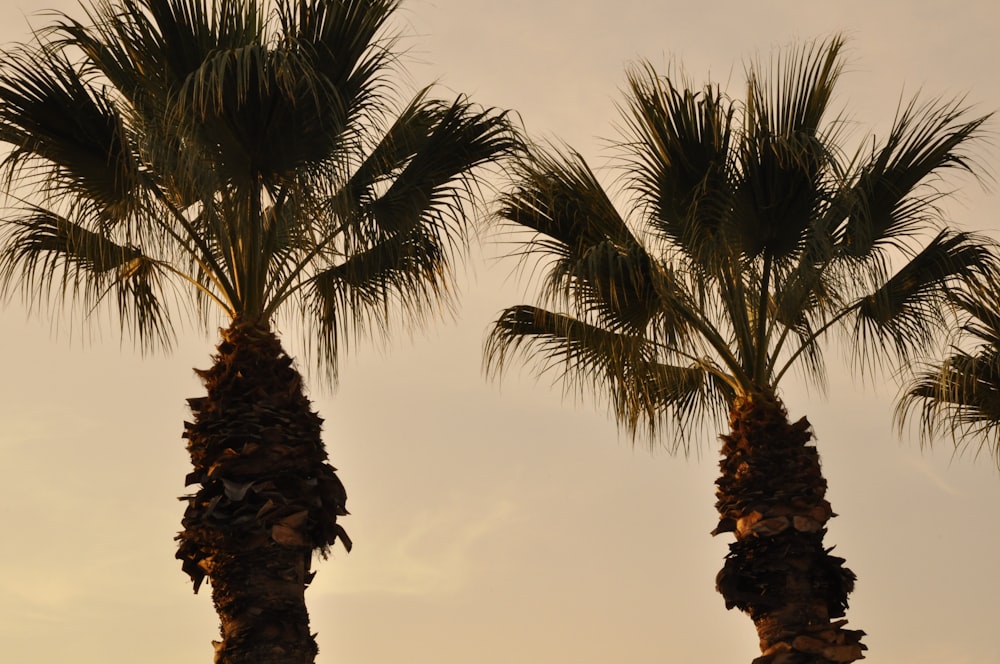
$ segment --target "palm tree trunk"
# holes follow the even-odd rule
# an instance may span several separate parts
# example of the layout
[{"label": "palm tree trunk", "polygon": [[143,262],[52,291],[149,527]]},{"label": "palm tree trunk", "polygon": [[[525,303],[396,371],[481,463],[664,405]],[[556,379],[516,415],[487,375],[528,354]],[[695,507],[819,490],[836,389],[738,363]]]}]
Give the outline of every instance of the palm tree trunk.
[{"label": "palm tree trunk", "polygon": [[303,394],[302,379],[266,324],[237,322],[223,332],[211,370],[197,372],[207,388],[207,397],[189,399],[195,422],[185,422],[185,434],[194,469],[185,483],[202,485],[187,501],[177,555],[194,584],[195,593],[206,576],[210,578],[215,606],[220,618],[222,640],[215,643],[215,664],[312,664],[317,653],[303,594],[313,575],[310,571],[311,555],[316,548],[325,555],[338,537],[350,549],[350,541],[336,519],[345,513],[346,492],[327,459],[321,437],[321,420]]},{"label": "palm tree trunk", "polygon": [[863,631],[845,629],[846,620],[833,620],[844,617],[856,576],[822,544],[827,522],[834,515],[825,496],[827,484],[822,475],[817,450],[811,443],[812,429],[805,418],[790,424],[783,404],[771,393],[758,393],[737,399],[730,412],[730,435],[723,435],[721,477],[716,481],[720,524],[713,534],[733,531],[736,537],[716,582],[728,608],[738,608],[750,615],[758,631],[762,654],[752,664],[844,664],[864,658]]}]

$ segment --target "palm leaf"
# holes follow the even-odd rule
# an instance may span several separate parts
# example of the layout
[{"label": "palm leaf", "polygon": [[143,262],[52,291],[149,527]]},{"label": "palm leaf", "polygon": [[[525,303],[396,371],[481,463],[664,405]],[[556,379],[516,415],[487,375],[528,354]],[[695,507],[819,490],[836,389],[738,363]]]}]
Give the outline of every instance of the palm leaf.
[{"label": "palm leaf", "polygon": [[485,354],[487,375],[499,375],[512,358],[522,354],[538,362],[540,375],[553,372],[566,389],[595,389],[598,395],[607,396],[616,418],[630,435],[636,435],[642,422],[650,425],[649,434],[653,432],[652,422],[661,422],[666,412],[676,419],[679,431],[689,431],[688,420],[702,421],[706,410],[716,415],[724,411],[733,391],[711,367],[697,363],[686,366],[664,364],[658,361],[657,346],[634,335],[617,333],[566,315],[527,305],[506,308],[494,324],[486,344]]},{"label": "palm leaf", "polygon": [[127,140],[123,120],[106,94],[90,86],[61,54],[48,51],[29,51],[23,48],[7,54],[5,67],[0,77],[0,139],[14,147],[1,164],[8,175],[8,186],[20,169],[45,164],[33,177],[39,180],[39,187],[48,196],[66,195],[77,199],[91,210],[107,217],[121,218],[135,207],[138,195],[136,165]]},{"label": "palm leaf", "polygon": [[576,154],[546,154],[537,150],[531,156],[520,161],[517,170],[520,186],[501,197],[498,217],[507,221],[513,229],[536,231],[524,254],[525,259],[533,254],[550,257],[546,291],[548,296],[562,302],[574,302],[579,316],[596,315],[601,324],[613,329],[644,330],[663,305],[660,299],[669,286],[659,275],[659,269],[621,217],[586,163]]},{"label": "palm leaf", "polygon": [[404,231],[418,223],[430,228],[442,237],[451,236],[447,231],[461,231],[461,217],[456,214],[464,197],[469,194],[468,180],[464,175],[469,170],[514,149],[515,143],[504,115],[474,107],[466,99],[460,98],[449,104],[441,103],[428,104],[425,109],[434,120],[433,126],[423,135],[417,134],[412,126],[394,136],[396,157],[409,152],[406,162],[397,166],[398,172],[383,194],[366,206],[367,212],[383,231],[391,233]]},{"label": "palm leaf", "polygon": [[997,435],[1000,430],[1000,359],[995,348],[975,355],[956,353],[944,360],[939,369],[923,371],[910,385],[897,408],[897,419],[901,422],[908,419],[916,409],[924,443],[939,437],[951,437],[957,446],[976,441],[983,447],[988,447],[1000,466],[1000,440]]},{"label": "palm leaf", "polygon": [[560,255],[579,257],[596,244],[609,240],[623,247],[638,245],[638,241],[628,227],[590,168],[578,153],[555,150],[549,152],[536,148],[513,166],[512,178],[518,183],[514,189],[500,196],[497,215],[501,218],[545,236],[537,244],[538,249]]},{"label": "palm leaf", "polygon": [[933,204],[944,194],[930,185],[930,178],[950,168],[972,171],[973,165],[964,148],[968,141],[978,135],[988,116],[966,121],[967,109],[956,102],[921,104],[915,99],[900,111],[884,145],[859,167],[855,181],[833,208],[848,212],[836,228],[840,241],[850,256],[863,257],[887,248],[899,248],[902,242],[922,230],[936,211]]},{"label": "palm leaf", "polygon": [[627,138],[624,165],[630,188],[637,200],[650,208],[643,211],[652,227],[689,256],[695,264],[710,263],[721,250],[718,244],[726,242],[724,224],[731,201],[730,160],[733,108],[715,87],[708,86],[698,93],[678,89],[669,78],[658,77],[650,65],[629,72],[626,118]]},{"label": "palm leaf", "polygon": [[828,112],[833,91],[842,69],[840,55],[844,41],[839,37],[827,42],[803,47],[778,60],[770,77],[762,78],[755,69],[750,72],[744,125],[745,139],[740,144],[738,181],[734,186],[734,215],[745,253],[750,256],[766,253],[775,257],[785,257],[801,249],[805,234],[826,202],[829,183],[828,167],[834,157],[827,146],[833,141],[833,136],[824,136],[824,119]]},{"label": "palm leaf", "polygon": [[320,367],[332,368],[331,377],[335,377],[336,358],[347,341],[386,331],[395,314],[404,313],[409,321],[419,322],[429,310],[429,305],[447,295],[444,251],[433,236],[417,228],[407,235],[399,234],[387,237],[365,251],[356,251],[344,262],[320,272],[310,279],[302,305],[308,307],[309,316],[320,323],[317,362]]},{"label": "palm leaf", "polygon": [[996,272],[996,258],[987,239],[970,234],[942,231],[873,292],[858,301],[853,307],[856,314],[854,336],[861,342],[856,346],[859,351],[874,349],[874,357],[885,358],[885,353],[891,351],[902,360],[924,353],[934,339],[934,333],[945,325],[949,290],[963,283],[973,283]]},{"label": "palm leaf", "polygon": [[114,294],[122,327],[130,329],[138,339],[169,346],[173,335],[173,330],[168,313],[162,303],[162,266],[135,246],[119,244],[111,240],[106,232],[96,232],[43,208],[34,207],[31,214],[14,221],[9,221],[2,238],[4,249],[0,254],[0,281],[7,289],[18,284],[28,299],[39,293],[57,295],[80,302],[89,312],[109,294]]},{"label": "palm leaf", "polygon": [[996,279],[962,284],[962,289],[951,292],[949,300],[955,307],[960,324],[951,353],[935,366],[927,363],[914,375],[897,404],[895,419],[901,429],[913,416],[917,418],[923,444],[940,437],[950,437],[957,447],[978,443],[979,449],[988,448],[1000,466],[1000,340],[1000,315],[997,308],[1000,287]]}]

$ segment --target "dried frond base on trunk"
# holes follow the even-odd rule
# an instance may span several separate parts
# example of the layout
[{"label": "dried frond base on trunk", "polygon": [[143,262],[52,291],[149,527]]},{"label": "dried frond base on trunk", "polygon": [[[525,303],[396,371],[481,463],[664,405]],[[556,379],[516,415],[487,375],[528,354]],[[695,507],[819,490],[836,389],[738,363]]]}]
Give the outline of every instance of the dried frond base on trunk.
[{"label": "dried frond base on trunk", "polygon": [[222,640],[216,643],[216,664],[312,664],[318,651],[309,624],[303,593],[311,578],[310,565],[314,549],[325,553],[339,537],[349,550],[350,542],[336,518],[345,514],[346,492],[327,460],[321,437],[321,422],[303,392],[302,379],[267,326],[237,323],[224,331],[212,369],[198,372],[207,388],[207,396],[188,400],[195,419],[184,427],[194,469],[186,483],[202,485],[195,495],[188,496],[177,555],[197,590],[207,575],[213,587],[213,599],[220,618]]},{"label": "dried frond base on trunk", "polygon": [[825,497],[826,485],[806,418],[790,424],[782,404],[773,395],[757,394],[737,400],[730,413],[730,434],[723,436],[721,476],[716,483],[720,522],[714,533],[733,532],[736,537],[716,582],[728,608],[738,608],[750,615],[758,630],[762,654],[752,664],[844,664],[864,658],[863,631],[843,629],[847,620],[830,620],[844,616],[856,576],[824,546],[825,524],[834,515]]}]

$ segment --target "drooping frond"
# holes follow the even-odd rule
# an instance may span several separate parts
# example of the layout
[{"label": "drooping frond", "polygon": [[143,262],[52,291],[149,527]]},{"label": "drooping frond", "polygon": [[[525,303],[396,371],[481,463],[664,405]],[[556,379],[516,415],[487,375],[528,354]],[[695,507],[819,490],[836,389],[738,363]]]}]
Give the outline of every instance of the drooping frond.
[{"label": "drooping frond", "polygon": [[499,375],[510,360],[520,355],[534,359],[538,364],[540,374],[551,374],[568,390],[586,391],[597,387],[598,397],[607,397],[611,410],[626,432],[634,437],[640,430],[650,434],[671,421],[677,425],[676,445],[687,444],[686,434],[710,417],[722,416],[731,402],[734,392],[715,367],[695,361],[682,366],[662,362],[657,345],[632,334],[614,332],[569,316],[528,305],[521,305],[503,310],[495,323],[486,344],[485,357],[487,375]]},{"label": "drooping frond", "polygon": [[942,437],[951,439],[957,447],[970,445],[989,451],[1000,466],[1000,314],[998,308],[1000,292],[994,282],[953,293],[952,300],[962,324],[954,346],[950,355],[936,365],[927,364],[915,375],[902,394],[895,413],[897,423],[901,429],[915,416],[919,425],[922,443],[929,443]]},{"label": "drooping frond", "polygon": [[633,245],[624,251],[609,239],[590,248],[586,254],[576,261],[566,261],[552,272],[553,277],[560,279],[580,315],[589,315],[610,329],[642,334],[655,316],[661,312],[665,305],[661,298],[670,298],[675,294],[666,292],[674,285],[667,276],[659,273],[659,267],[640,245]]},{"label": "drooping frond", "polygon": [[136,336],[169,346],[172,335],[172,325],[162,303],[162,288],[166,270],[137,247],[117,244],[104,233],[96,232],[43,208],[36,207],[19,219],[9,221],[0,236],[0,281],[6,289],[20,288],[29,302],[37,292],[64,299],[79,299],[87,314],[109,296],[115,300],[122,327],[132,327]]},{"label": "drooping frond", "polygon": [[942,231],[872,293],[859,300],[854,306],[855,316],[854,335],[857,340],[856,351],[860,354],[871,353],[870,360],[885,361],[891,356],[903,361],[926,353],[933,340],[946,325],[951,291],[964,283],[975,283],[996,273],[997,259],[990,242],[985,238],[966,233]]},{"label": "drooping frond", "polygon": [[393,316],[401,314],[413,320],[424,317],[426,304],[445,297],[445,262],[443,250],[433,237],[421,232],[419,228],[407,234],[389,236],[368,250],[355,252],[345,261],[319,273],[311,279],[302,303],[309,308],[307,315],[321,322],[318,359],[322,367],[329,367],[334,378],[336,365],[333,359],[339,357],[346,342],[355,337],[385,333]]},{"label": "drooping frond", "polygon": [[413,154],[425,144],[439,116],[434,104],[427,104],[427,89],[419,92],[397,116],[395,120],[378,138],[347,180],[339,186],[339,190],[330,199],[330,204],[338,208],[334,213],[333,217],[339,219],[362,207],[369,206],[386,188],[403,164],[407,164]]},{"label": "drooping frond", "polygon": [[571,151],[567,153],[556,149],[549,151],[536,148],[515,164],[512,174],[517,186],[500,197],[497,216],[543,235],[531,244],[539,250],[567,257],[580,257],[595,245],[608,240],[624,248],[639,244],[593,172],[578,153]]},{"label": "drooping frond", "polygon": [[461,97],[450,104],[426,102],[424,111],[433,119],[433,125],[427,133],[396,136],[397,150],[409,153],[390,184],[381,195],[366,206],[366,211],[384,232],[404,232],[419,222],[440,239],[461,237],[463,218],[459,212],[461,201],[470,195],[470,180],[463,175],[473,168],[493,159],[498,155],[511,153],[515,146],[504,115],[477,108]]},{"label": "drooping frond", "polygon": [[465,214],[475,195],[471,171],[514,150],[517,144],[504,115],[478,108],[462,97],[448,104],[417,98],[328,206],[339,226],[322,229],[344,237],[343,244],[333,243],[330,252],[344,251],[342,258],[329,267],[306,276],[304,283],[307,303],[319,325],[318,361],[330,367],[341,343],[353,336],[385,332],[392,317],[401,313],[406,321],[420,323],[436,303],[449,304],[451,271],[457,252],[466,242]]},{"label": "drooping frond", "polygon": [[[671,284],[620,215],[588,166],[578,154],[545,153],[537,150],[530,157],[520,160],[516,168],[519,186],[501,197],[498,217],[509,222],[511,228],[532,231],[532,235],[522,255],[526,260],[534,257],[547,262],[546,296],[556,302],[573,305],[579,317],[593,316],[599,324],[609,329],[642,332],[662,310],[665,298],[670,299]],[[678,328],[667,328],[666,335],[681,334]],[[676,326],[684,325],[682,319],[674,318]]]}]

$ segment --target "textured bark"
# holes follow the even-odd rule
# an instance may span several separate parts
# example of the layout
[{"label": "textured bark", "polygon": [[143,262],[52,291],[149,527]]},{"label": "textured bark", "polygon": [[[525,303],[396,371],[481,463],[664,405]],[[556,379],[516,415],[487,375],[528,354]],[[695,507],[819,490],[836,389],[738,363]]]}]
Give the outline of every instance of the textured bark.
[{"label": "textured bark", "polygon": [[211,581],[215,606],[220,618],[222,640],[215,643],[217,664],[312,664],[318,649],[310,629],[303,592],[314,574],[309,569],[314,549],[325,555],[339,537],[349,551],[350,541],[336,519],[345,514],[346,491],[329,464],[321,438],[321,421],[303,392],[302,379],[267,326],[236,323],[223,332],[211,370],[197,372],[207,388],[207,397],[188,399],[195,421],[185,423],[185,435],[194,468],[186,483],[202,485],[187,501],[177,555],[197,592],[206,575]]},{"label": "textured bark", "polygon": [[808,421],[804,418],[790,424],[785,409],[775,396],[760,393],[738,399],[730,412],[730,435],[723,435],[721,476],[716,483],[720,524],[713,533],[732,532],[736,535],[716,583],[729,609],[736,607],[750,615],[758,631],[762,656],[753,660],[753,664],[844,664],[864,658],[863,631],[845,629],[846,620],[833,620],[844,616],[856,576],[823,544],[827,521],[834,515],[825,497],[826,485]]}]

